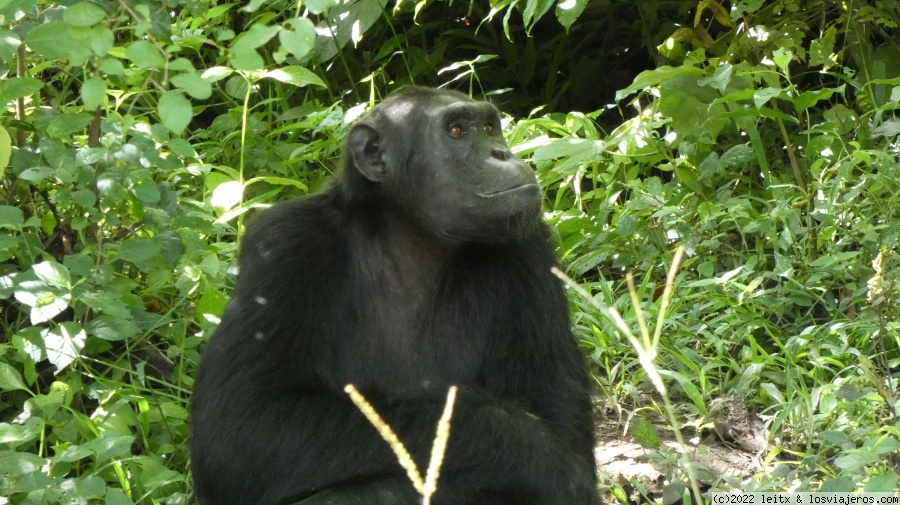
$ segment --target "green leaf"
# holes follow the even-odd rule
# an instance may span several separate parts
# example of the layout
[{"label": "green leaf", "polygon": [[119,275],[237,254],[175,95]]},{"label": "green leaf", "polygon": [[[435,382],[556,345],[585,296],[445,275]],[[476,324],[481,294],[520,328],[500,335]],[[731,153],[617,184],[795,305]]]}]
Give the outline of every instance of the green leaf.
[{"label": "green leaf", "polygon": [[865,485],[863,490],[865,493],[884,492],[895,492],[900,486],[900,478],[895,474],[885,474],[871,477]]},{"label": "green leaf", "polygon": [[207,69],[201,74],[201,78],[202,78],[210,82],[210,83],[218,81],[227,77],[233,73],[233,69],[223,66],[216,66]]},{"label": "green leaf", "polygon": [[5,78],[0,84],[0,100],[4,103],[23,97],[26,97],[34,94],[41,90],[43,84],[39,79],[27,78],[11,77],[13,78]]},{"label": "green leaf", "polygon": [[278,33],[280,28],[277,26],[269,26],[259,23],[255,23],[245,32],[240,35],[235,41],[235,49],[239,46],[244,49],[256,49],[265,44]]},{"label": "green leaf", "polygon": [[158,49],[151,43],[145,40],[138,40],[130,45],[126,50],[125,56],[137,67],[151,69],[162,67],[165,63],[165,59]]},{"label": "green leaf", "polygon": [[81,85],[81,98],[86,108],[91,110],[96,109],[105,103],[106,99],[106,94],[107,88],[105,80],[98,77],[90,77]]},{"label": "green leaf", "polygon": [[18,371],[10,365],[6,363],[0,363],[0,390],[6,391],[23,390],[28,390]]},{"label": "green leaf", "polygon": [[285,24],[291,27],[291,29],[282,28],[279,32],[279,40],[283,48],[299,59],[305,57],[314,46],[316,38],[316,34],[315,27],[309,19],[305,18],[288,20]]},{"label": "green leaf", "polygon": [[171,82],[176,86],[182,89],[191,96],[198,99],[203,100],[210,98],[212,91],[212,87],[210,81],[204,79],[195,72],[183,72],[172,77]]},{"label": "green leaf", "polygon": [[702,76],[704,72],[698,68],[687,66],[672,67],[670,66],[663,66],[656,69],[641,72],[634,80],[631,85],[624,89],[616,92],[615,100],[618,101],[635,92],[651,87],[657,86],[662,83],[671,79],[687,75]]},{"label": "green leaf", "polygon": [[18,477],[40,472],[42,467],[48,463],[45,459],[35,454],[27,452],[7,451],[0,451],[0,474],[8,475],[14,477]]},{"label": "green leaf", "polygon": [[885,137],[892,138],[895,136],[900,135],[900,120],[896,119],[889,119],[874,129],[873,136],[878,137]]},{"label": "green leaf", "polygon": [[84,346],[86,338],[86,334],[79,324],[72,322],[66,322],[54,328],[45,334],[43,341],[43,346],[47,360],[51,362],[58,370],[62,370],[77,359]]},{"label": "green leaf", "polygon": [[96,196],[94,192],[90,190],[86,189],[82,189],[76,191],[72,193],[72,200],[79,205],[86,208],[91,208],[95,206],[96,200]]},{"label": "green leaf", "polygon": [[565,29],[568,32],[572,25],[581,15],[587,5],[589,0],[563,0],[557,3],[555,13],[558,20]]},{"label": "green leaf", "polygon": [[707,409],[702,395],[693,382],[682,374],[677,372],[664,370],[658,370],[661,376],[675,379],[676,381],[684,392],[691,400],[696,408],[702,413],[706,413]]},{"label": "green leaf", "polygon": [[653,425],[646,420],[634,417],[629,428],[629,434],[633,436],[636,442],[643,448],[656,448],[660,447],[661,443],[657,432]]},{"label": "green leaf", "polygon": [[149,239],[139,238],[130,238],[122,242],[117,253],[118,257],[135,264],[146,262],[161,252],[158,245]]},{"label": "green leaf", "polygon": [[54,175],[57,172],[52,168],[44,166],[39,166],[37,167],[32,167],[25,170],[19,174],[19,179],[34,182],[42,180]]},{"label": "green leaf", "polygon": [[24,216],[22,210],[16,207],[4,205],[0,205],[0,227],[9,227],[17,229],[21,228],[24,223]]},{"label": "green leaf", "polygon": [[235,69],[247,71],[254,71],[262,69],[266,63],[254,48],[234,47],[230,60]]},{"label": "green leaf", "polygon": [[43,428],[43,424],[38,417],[31,417],[26,420],[24,424],[16,424],[0,423],[0,444],[12,444],[13,447],[20,444],[32,441],[38,437],[42,432]]},{"label": "green leaf", "polygon": [[830,266],[836,263],[844,262],[859,255],[861,251],[848,251],[837,253],[824,255],[809,263],[809,266],[814,267]]},{"label": "green leaf", "polygon": [[311,85],[319,86],[324,88],[325,84],[315,73],[303,67],[297,66],[288,66],[283,68],[270,71],[263,73],[261,77],[266,78],[271,78],[300,87]]},{"label": "green leaf", "polygon": [[880,463],[880,458],[870,452],[853,449],[846,452],[842,455],[836,458],[834,462],[835,466],[848,472],[856,472],[864,470],[868,465],[876,465]]},{"label": "green leaf", "polygon": [[175,134],[180,135],[189,124],[193,116],[193,111],[190,101],[181,94],[176,92],[168,92],[159,99],[158,110],[159,116],[166,127]]},{"label": "green leaf", "polygon": [[787,96],[781,88],[768,87],[755,91],[753,97],[754,103],[757,108],[760,108],[773,98],[778,97],[786,98]]},{"label": "green leaf", "polygon": [[10,62],[15,56],[18,48],[22,43],[17,33],[10,31],[0,30],[0,61]]},{"label": "green leaf", "polygon": [[247,181],[246,186],[250,185],[257,182],[264,182],[269,184],[285,186],[291,186],[296,187],[307,192],[308,187],[300,181],[281,177],[271,176],[265,176],[263,177],[257,177]]},{"label": "green leaf", "polygon": [[92,28],[90,35],[88,38],[88,43],[93,53],[98,56],[105,56],[112,50],[115,44],[115,36],[111,29],[103,25]]},{"label": "green leaf", "polygon": [[42,56],[48,59],[68,59],[79,62],[88,58],[91,53],[90,49],[81,41],[73,39],[69,33],[69,25],[62,21],[52,21],[47,23],[36,26],[29,31],[25,38],[26,45]]},{"label": "green leaf", "polygon": [[69,288],[71,282],[71,278],[69,273],[64,265],[51,260],[35,264],[31,267],[37,277],[47,285],[65,289]]},{"label": "green leaf", "polygon": [[320,14],[329,10],[337,5],[337,0],[308,0],[304,2],[305,7],[313,14]]},{"label": "green leaf", "polygon": [[82,2],[71,6],[66,9],[63,15],[64,21],[72,26],[81,27],[89,27],[103,20],[106,16],[106,12],[95,4],[86,2]]},{"label": "green leaf", "polygon": [[116,293],[104,292],[106,293],[96,292],[89,292],[81,295],[78,299],[93,309],[111,316],[121,318],[127,318],[131,316],[131,312],[120,296]]},{"label": "green leaf", "polygon": [[91,320],[87,328],[88,333],[107,341],[121,341],[136,336],[140,330],[128,320],[105,315],[101,315]]},{"label": "green leaf", "polygon": [[84,112],[68,112],[59,115],[52,119],[47,128],[48,135],[54,138],[67,140],[73,134],[83,132],[92,120],[91,114]]},{"label": "green leaf", "polygon": [[113,488],[108,488],[106,493],[104,505],[134,505],[134,503],[121,489]]},{"label": "green leaf", "polygon": [[207,285],[201,297],[197,302],[195,310],[195,313],[200,315],[207,314],[211,314],[219,317],[223,314],[228,302],[227,297],[218,290],[211,286]]},{"label": "green leaf", "polygon": [[799,113],[814,105],[821,100],[828,100],[833,95],[835,90],[831,89],[820,89],[820,90],[804,92],[793,99],[794,106]]},{"label": "green leaf", "polygon": [[0,126],[0,172],[5,172],[6,167],[8,166],[12,151],[11,137],[4,127]]}]

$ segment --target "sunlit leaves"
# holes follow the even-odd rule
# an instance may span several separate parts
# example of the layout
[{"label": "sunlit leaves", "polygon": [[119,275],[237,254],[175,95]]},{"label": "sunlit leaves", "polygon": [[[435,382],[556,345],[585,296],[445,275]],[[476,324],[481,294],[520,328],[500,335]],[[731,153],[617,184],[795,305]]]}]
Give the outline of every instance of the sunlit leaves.
[{"label": "sunlit leaves", "polygon": [[270,78],[299,87],[310,85],[325,87],[324,82],[313,72],[303,67],[295,66],[286,67],[265,72],[260,76]]},{"label": "sunlit leaves", "polygon": [[562,0],[557,3],[555,13],[561,25],[568,31],[574,23],[580,16],[586,7],[589,0]]},{"label": "sunlit leaves", "polygon": [[[281,44],[280,50],[289,52],[296,58],[302,58],[308,54],[312,49],[315,43],[316,37],[315,27],[309,19],[305,18],[289,19],[279,32],[279,40]],[[283,61],[283,55],[280,60]]]}]

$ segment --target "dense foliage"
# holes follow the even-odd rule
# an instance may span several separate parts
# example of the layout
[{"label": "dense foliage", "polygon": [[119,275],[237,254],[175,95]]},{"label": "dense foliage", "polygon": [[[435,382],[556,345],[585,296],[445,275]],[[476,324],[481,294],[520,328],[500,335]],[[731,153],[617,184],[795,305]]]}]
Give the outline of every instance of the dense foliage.
[{"label": "dense foliage", "polygon": [[[383,0],[223,3],[206,0],[142,0],[127,2],[0,0],[0,101],[5,105],[0,136],[0,449],[0,503],[191,503],[186,437],[191,386],[199,352],[221,314],[233,283],[236,241],[253,209],[319,188],[336,166],[346,125],[378,99],[403,84],[445,85],[491,99],[512,115],[505,126],[511,146],[537,168],[566,270],[595,296],[591,302],[572,290],[575,329],[592,361],[608,414],[628,429],[643,419],[663,428],[670,420],[653,379],[661,376],[682,432],[697,437],[721,423],[722,403],[743,405],[766,421],[768,439],[761,471],[744,479],[711,474],[695,464],[691,475],[716,489],[884,491],[900,488],[897,372],[900,359],[900,7],[891,0],[767,0],[635,2],[516,0],[457,2]],[[633,332],[660,312],[662,286],[677,245],[686,248],[659,340],[630,345],[622,328],[602,314],[615,307]],[[653,460],[666,467],[671,490],[685,489],[689,466],[648,442]],[[599,484],[619,500],[642,487],[607,474]],[[635,297],[626,287],[626,271],[636,275]]]}]

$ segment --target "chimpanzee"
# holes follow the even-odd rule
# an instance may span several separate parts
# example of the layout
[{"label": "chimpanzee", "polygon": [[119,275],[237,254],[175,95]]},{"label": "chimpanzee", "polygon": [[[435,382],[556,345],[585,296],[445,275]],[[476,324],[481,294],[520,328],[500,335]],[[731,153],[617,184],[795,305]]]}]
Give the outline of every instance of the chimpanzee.
[{"label": "chimpanzee", "polygon": [[193,395],[191,450],[195,491],[200,504],[411,505],[422,501],[385,441],[343,391],[346,384],[355,384],[398,435],[424,475],[437,423],[450,385],[460,387],[434,504],[441,505],[585,505],[597,503],[588,373],[571,332],[566,298],[560,281],[550,272],[555,263],[549,232],[540,219],[541,194],[533,171],[510,152],[501,133],[500,117],[494,106],[451,91],[408,86],[387,98],[349,131],[343,172],[322,192],[276,205],[252,218],[241,246],[237,284],[223,319],[202,355]]}]

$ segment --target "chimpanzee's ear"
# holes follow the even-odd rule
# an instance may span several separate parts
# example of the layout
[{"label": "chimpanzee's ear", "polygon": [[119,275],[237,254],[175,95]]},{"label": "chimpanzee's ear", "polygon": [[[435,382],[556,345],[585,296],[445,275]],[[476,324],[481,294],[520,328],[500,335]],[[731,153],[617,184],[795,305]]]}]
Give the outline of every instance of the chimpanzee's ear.
[{"label": "chimpanzee's ear", "polygon": [[386,176],[387,170],[380,144],[380,136],[374,126],[365,122],[356,124],[351,130],[347,142],[348,153],[356,170],[365,178],[373,182],[380,182]]}]

